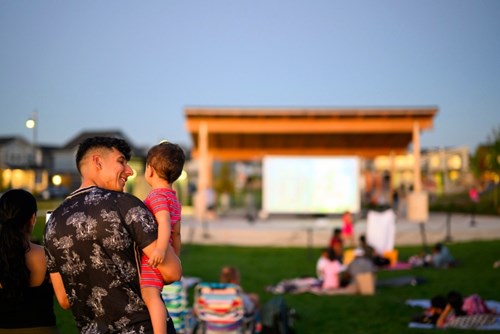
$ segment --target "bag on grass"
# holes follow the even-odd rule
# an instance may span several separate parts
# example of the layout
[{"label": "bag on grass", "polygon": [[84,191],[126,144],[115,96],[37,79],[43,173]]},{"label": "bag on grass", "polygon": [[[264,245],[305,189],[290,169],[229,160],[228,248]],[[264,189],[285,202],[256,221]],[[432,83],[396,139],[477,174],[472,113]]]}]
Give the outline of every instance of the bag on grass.
[{"label": "bag on grass", "polygon": [[487,314],[492,313],[487,306],[484,300],[477,294],[472,294],[464,299],[463,305],[462,307],[463,311],[465,311],[467,315],[474,315]]},{"label": "bag on grass", "polygon": [[278,296],[273,298],[263,305],[261,311],[261,315],[262,329],[261,334],[294,334],[293,326],[293,322],[295,315],[295,310],[288,307],[288,306],[282,296]]}]

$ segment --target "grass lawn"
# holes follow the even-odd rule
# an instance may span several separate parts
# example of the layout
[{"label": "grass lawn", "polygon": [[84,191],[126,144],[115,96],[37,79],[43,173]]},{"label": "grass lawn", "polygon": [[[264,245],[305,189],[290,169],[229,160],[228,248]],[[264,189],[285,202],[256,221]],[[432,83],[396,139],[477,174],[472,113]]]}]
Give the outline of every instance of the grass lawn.
[{"label": "grass lawn", "polygon": [[[299,317],[294,326],[298,333],[431,333],[431,331],[407,328],[408,320],[421,310],[404,305],[405,299],[428,299],[437,294],[445,294],[452,289],[459,291],[464,295],[478,293],[485,299],[500,300],[500,269],[492,269],[493,262],[500,259],[500,241],[478,241],[463,243],[449,244],[450,251],[462,262],[459,267],[447,270],[421,268],[403,271],[383,271],[378,274],[379,279],[408,275],[413,275],[426,278],[429,282],[416,286],[390,287],[379,288],[374,296],[318,296],[310,294],[288,295],[284,296],[289,306],[295,308]],[[316,256],[320,254],[317,248],[313,257],[306,249],[296,248],[264,248],[185,245],[181,256],[185,275],[199,277],[206,281],[217,281],[219,268],[224,265],[233,265],[239,267],[242,275],[242,285],[245,290],[258,292],[263,303],[274,296],[264,290],[265,286],[274,284],[285,278],[292,278],[307,275],[314,275]],[[57,309],[58,324],[63,334],[77,333],[70,312]],[[406,259],[419,251],[421,247],[399,247],[400,259]],[[477,331],[447,330],[447,333],[477,333]]]},{"label": "grass lawn", "polygon": [[[385,333],[432,333],[432,330],[407,329],[408,320],[422,310],[409,307],[403,303],[408,299],[428,299],[437,294],[444,294],[453,289],[465,295],[477,293],[485,299],[500,300],[500,269],[493,269],[492,265],[494,261],[500,260],[500,241],[477,241],[462,243],[452,243],[448,245],[452,253],[461,263],[459,267],[446,270],[423,268],[401,271],[382,271],[377,274],[379,279],[410,275],[422,277],[428,280],[425,284],[416,286],[388,287],[379,288],[374,296],[318,296],[310,294],[284,295],[289,306],[295,308],[299,317],[294,326],[297,333]],[[263,303],[275,296],[265,291],[265,287],[277,283],[283,279],[315,275],[315,262],[321,251],[317,248],[312,252],[302,248],[271,248],[183,245],[181,258],[185,275],[199,277],[205,281],[217,281],[220,268],[224,265],[232,265],[239,268],[242,276],[242,287],[247,291],[258,292]],[[62,334],[70,334],[77,333],[71,313],[60,309],[56,303],[56,312],[58,324]],[[400,260],[405,260],[420,251],[422,247],[398,247]],[[39,201],[39,214],[56,207],[59,203]],[[41,237],[45,218],[40,216],[35,226],[34,237]],[[478,333],[477,331],[447,330],[446,333]]]},{"label": "grass lawn", "polygon": [[[445,294],[452,288],[465,294],[478,293],[486,299],[500,300],[500,269],[492,269],[493,262],[500,259],[499,241],[490,242],[473,242],[449,245],[450,251],[463,263],[460,267],[447,270],[439,270],[427,268],[420,268],[407,271],[383,271],[378,274],[379,279],[405,275],[416,275],[427,279],[428,283],[417,286],[391,287],[380,288],[374,296],[318,296],[310,294],[285,295],[286,302],[296,310],[300,318],[296,322],[295,327],[298,333],[417,333],[423,330],[411,330],[406,327],[409,319],[420,310],[405,306],[404,301],[408,299],[428,299],[439,293]],[[262,248],[187,246],[183,259],[183,265],[186,275],[196,276],[208,281],[217,280],[219,268],[223,265],[234,265],[240,268],[242,276],[242,285],[245,290],[258,292],[263,302],[275,296],[264,291],[265,286],[276,283],[285,278],[291,278],[307,275],[314,275],[316,256],[312,260],[307,250],[294,248],[285,249],[277,248]],[[420,251],[419,247],[398,248],[402,260]],[[319,257],[319,249],[315,252]]]}]

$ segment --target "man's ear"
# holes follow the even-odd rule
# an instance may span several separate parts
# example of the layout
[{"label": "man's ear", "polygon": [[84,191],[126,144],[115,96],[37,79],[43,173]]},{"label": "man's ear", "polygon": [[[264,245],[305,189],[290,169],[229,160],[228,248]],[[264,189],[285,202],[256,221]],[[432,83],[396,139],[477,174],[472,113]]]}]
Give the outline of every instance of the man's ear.
[{"label": "man's ear", "polygon": [[98,155],[93,155],[92,158],[92,162],[96,168],[96,169],[101,170],[102,168],[102,161],[100,156]]}]

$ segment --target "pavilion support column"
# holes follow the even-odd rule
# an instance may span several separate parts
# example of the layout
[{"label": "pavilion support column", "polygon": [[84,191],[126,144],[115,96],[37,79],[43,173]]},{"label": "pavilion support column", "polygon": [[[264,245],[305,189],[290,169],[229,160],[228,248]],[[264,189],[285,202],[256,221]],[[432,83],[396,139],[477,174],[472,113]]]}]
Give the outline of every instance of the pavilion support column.
[{"label": "pavilion support column", "polygon": [[212,154],[207,154],[207,167],[206,165],[207,171],[207,188],[212,188],[214,187],[213,176],[213,161],[214,159]]},{"label": "pavilion support column", "polygon": [[199,219],[203,220],[206,215],[206,190],[209,185],[209,165],[208,142],[208,126],[206,122],[201,122],[199,126],[198,145],[199,150],[198,163],[199,163],[198,170],[197,198],[197,205],[196,211]]},{"label": "pavilion support column", "polygon": [[413,138],[412,136],[413,148],[414,164],[413,173],[414,175],[413,180],[413,184],[414,192],[420,193],[422,189],[421,182],[421,165],[420,142],[420,127],[418,122],[414,122],[413,127]]},{"label": "pavilion support column", "polygon": [[390,174],[389,195],[389,203],[391,203],[394,207],[394,199],[393,194],[396,189],[395,178],[396,180],[396,164],[395,159],[396,161],[396,155],[394,151],[391,151],[390,154],[389,158],[390,162],[389,161]]},{"label": "pavilion support column", "polygon": [[427,251],[427,242],[425,228],[425,222],[428,221],[428,198],[426,192],[422,191],[421,176],[420,142],[420,127],[419,123],[415,121],[413,124],[413,153],[414,157],[413,180],[413,192],[409,193],[408,212],[408,220],[419,224],[422,240],[422,244],[424,251]]}]

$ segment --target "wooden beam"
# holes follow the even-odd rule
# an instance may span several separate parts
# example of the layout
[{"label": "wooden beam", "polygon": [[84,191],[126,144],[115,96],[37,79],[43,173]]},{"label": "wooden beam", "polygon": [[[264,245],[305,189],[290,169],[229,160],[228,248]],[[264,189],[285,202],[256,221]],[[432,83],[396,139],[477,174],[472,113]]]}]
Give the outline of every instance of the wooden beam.
[{"label": "wooden beam", "polygon": [[[407,149],[395,149],[392,147],[365,148],[360,147],[358,148],[323,148],[307,149],[293,148],[271,149],[211,149],[210,152],[214,160],[223,161],[248,160],[259,160],[268,155],[279,155],[302,156],[358,156],[371,158],[381,155],[387,155],[392,151],[396,154],[404,154]],[[193,149],[192,154],[196,159],[199,155],[199,151],[197,149]]]},{"label": "wooden beam", "polygon": [[[187,130],[192,133],[197,132],[200,127],[200,122],[206,122],[208,128],[210,133],[275,133],[279,134],[290,133],[311,133],[311,131],[318,133],[357,133],[361,132],[370,133],[412,133],[414,120],[410,118],[396,119],[392,120],[388,118],[386,119],[249,119],[245,120],[237,119],[218,119],[196,120],[188,120],[186,124]],[[432,128],[432,119],[426,119],[419,122],[421,129],[425,129]]]},{"label": "wooden beam", "polygon": [[184,109],[185,116],[190,118],[197,117],[236,117],[240,118],[259,117],[302,117],[306,116],[317,117],[331,116],[346,117],[350,117],[355,116],[359,117],[400,116],[408,116],[412,117],[421,116],[428,116],[433,117],[437,112],[437,107],[431,106],[422,107],[396,107],[356,108],[265,108],[239,107],[188,107]]}]

